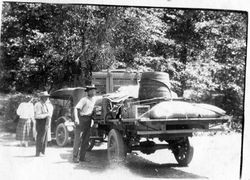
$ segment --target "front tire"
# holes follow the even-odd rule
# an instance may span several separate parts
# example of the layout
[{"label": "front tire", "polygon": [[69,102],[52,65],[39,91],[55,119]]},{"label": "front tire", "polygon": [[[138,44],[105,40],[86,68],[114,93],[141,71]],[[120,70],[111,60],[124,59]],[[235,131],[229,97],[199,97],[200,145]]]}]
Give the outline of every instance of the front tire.
[{"label": "front tire", "polygon": [[60,123],[56,128],[56,142],[58,146],[63,147],[67,145],[69,141],[69,133],[67,129],[67,128],[64,123]]},{"label": "front tire", "polygon": [[126,155],[126,151],[124,141],[119,131],[113,129],[109,132],[108,139],[108,145],[107,149],[108,155],[108,159],[110,163],[116,163],[123,162],[125,159]]}]

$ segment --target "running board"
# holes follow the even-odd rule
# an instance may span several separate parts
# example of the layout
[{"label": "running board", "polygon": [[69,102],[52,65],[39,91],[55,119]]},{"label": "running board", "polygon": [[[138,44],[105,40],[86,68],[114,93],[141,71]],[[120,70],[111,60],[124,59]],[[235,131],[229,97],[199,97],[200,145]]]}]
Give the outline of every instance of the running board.
[{"label": "running board", "polygon": [[90,139],[99,140],[103,140],[103,138],[98,136],[90,136]]}]

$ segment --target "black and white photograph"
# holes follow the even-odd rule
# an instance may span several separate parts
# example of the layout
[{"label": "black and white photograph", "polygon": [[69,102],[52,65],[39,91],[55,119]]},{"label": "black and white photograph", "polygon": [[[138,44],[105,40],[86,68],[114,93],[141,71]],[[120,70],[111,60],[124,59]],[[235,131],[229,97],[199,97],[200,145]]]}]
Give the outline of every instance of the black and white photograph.
[{"label": "black and white photograph", "polygon": [[249,4],[246,0],[200,1],[169,0],[143,1],[71,1],[62,0],[44,1],[12,1],[0,1],[1,10],[0,32],[0,180],[103,179],[187,179],[250,180],[248,169],[250,165],[249,114],[247,114],[248,102],[248,42]]}]

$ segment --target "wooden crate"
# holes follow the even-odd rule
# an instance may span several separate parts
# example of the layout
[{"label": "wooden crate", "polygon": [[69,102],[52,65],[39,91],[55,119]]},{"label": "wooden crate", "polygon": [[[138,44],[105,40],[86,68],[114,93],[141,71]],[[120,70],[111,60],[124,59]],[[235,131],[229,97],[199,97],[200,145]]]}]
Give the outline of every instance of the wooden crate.
[{"label": "wooden crate", "polygon": [[139,73],[135,72],[129,72],[125,70],[121,70],[117,71],[116,70],[112,71],[109,71],[105,70],[107,71],[93,72],[92,75],[92,82],[97,88],[97,92],[98,94],[102,94],[114,92],[118,90],[120,88],[118,87],[129,85],[134,85],[138,84],[139,77]]}]

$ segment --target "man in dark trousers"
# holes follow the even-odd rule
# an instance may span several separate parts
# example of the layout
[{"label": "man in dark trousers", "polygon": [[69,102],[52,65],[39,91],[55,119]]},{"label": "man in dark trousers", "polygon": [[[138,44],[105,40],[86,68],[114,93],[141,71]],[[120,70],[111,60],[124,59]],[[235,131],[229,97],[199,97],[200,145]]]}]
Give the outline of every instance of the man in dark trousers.
[{"label": "man in dark trousers", "polygon": [[40,101],[39,101],[35,104],[34,111],[35,118],[36,122],[36,129],[37,133],[36,142],[36,156],[40,156],[40,153],[45,154],[45,150],[47,145],[47,132],[50,115],[46,103],[47,99],[48,101],[49,94],[46,92],[42,92],[37,95],[40,96]]},{"label": "man in dark trousers", "polygon": [[[87,86],[85,91],[87,92],[87,96],[82,98],[77,104],[74,110],[75,124],[76,125],[74,135],[73,159],[73,162],[77,163],[78,161],[82,162],[86,161],[85,156],[89,141],[91,124],[92,116],[94,111],[94,107],[96,99],[95,97],[96,91],[96,89],[94,85],[90,86]],[[79,148],[81,144],[80,153],[79,152]],[[81,132],[82,133],[82,137],[81,134]],[[81,135],[81,139],[80,138]]]}]

